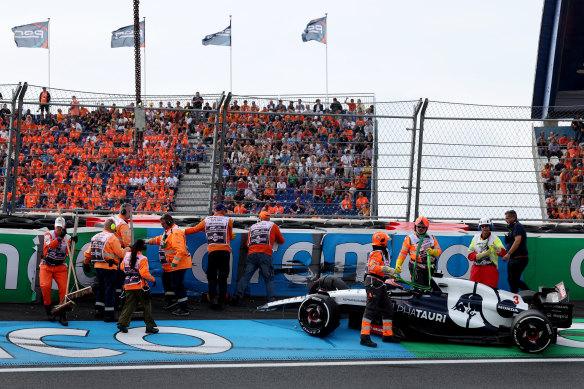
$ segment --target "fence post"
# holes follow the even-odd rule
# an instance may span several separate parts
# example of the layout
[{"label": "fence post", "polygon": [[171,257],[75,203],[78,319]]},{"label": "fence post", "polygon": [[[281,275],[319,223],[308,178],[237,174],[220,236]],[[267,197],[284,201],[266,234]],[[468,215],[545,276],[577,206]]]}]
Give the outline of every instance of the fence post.
[{"label": "fence post", "polygon": [[215,120],[213,142],[213,151],[211,169],[210,195],[209,204],[209,215],[212,215],[213,209],[213,204],[215,184],[215,179],[217,163],[216,159],[217,157],[217,145],[219,121],[219,116],[221,113],[221,108],[223,103],[225,99],[225,92],[223,91],[218,103],[217,108],[215,112]]},{"label": "fence post", "polygon": [[16,191],[17,187],[18,167],[19,162],[18,158],[20,151],[20,134],[22,119],[23,100],[29,83],[25,82],[20,91],[18,99],[18,105],[17,126],[15,134],[16,136],[16,140],[14,154],[14,170],[12,190],[11,209],[11,213],[14,213],[16,206]]},{"label": "fence post", "polygon": [[13,145],[12,141],[14,134],[14,119],[16,111],[16,101],[19,95],[22,88],[21,83],[19,83],[16,88],[13,92],[11,105],[12,113],[9,117],[9,137],[6,160],[5,163],[5,172],[3,192],[2,203],[2,213],[5,214],[7,213],[7,192],[9,184],[9,178],[11,178],[10,182],[13,186],[14,184],[15,177],[12,173],[14,163],[11,163],[13,150]]},{"label": "fence post", "polygon": [[378,217],[378,211],[379,207],[378,202],[378,159],[379,147],[378,120],[375,116],[378,114],[378,110],[374,97],[374,104],[375,110],[373,113],[375,119],[374,123],[374,132],[373,153],[373,157],[371,163],[372,167],[371,184],[371,197],[370,216]]},{"label": "fence post", "polygon": [[219,170],[218,174],[217,197],[217,201],[218,203],[222,201],[223,191],[223,179],[224,157],[224,149],[226,129],[228,128],[227,123],[227,111],[230,102],[232,98],[232,94],[233,93],[229,92],[223,104],[222,116],[221,135],[221,140],[219,152]]},{"label": "fence post", "polygon": [[413,118],[412,116],[413,122],[411,144],[410,161],[409,172],[408,185],[407,189],[408,191],[407,200],[406,217],[406,221],[410,221],[411,211],[411,202],[412,198],[413,182],[413,177],[414,161],[415,151],[416,131],[418,130],[417,125],[417,118],[423,103],[421,97],[419,101],[414,109]]},{"label": "fence post", "polygon": [[416,191],[414,209],[414,221],[419,215],[419,205],[420,187],[422,164],[423,138],[424,124],[425,118],[425,114],[429,101],[426,97],[423,104],[421,109],[420,120],[420,132],[418,150],[417,168],[416,187]]}]

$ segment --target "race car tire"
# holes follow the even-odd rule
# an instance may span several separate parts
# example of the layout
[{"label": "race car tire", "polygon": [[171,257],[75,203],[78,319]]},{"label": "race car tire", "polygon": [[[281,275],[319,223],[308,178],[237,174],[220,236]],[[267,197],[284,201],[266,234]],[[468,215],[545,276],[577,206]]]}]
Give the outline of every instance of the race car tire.
[{"label": "race car tire", "polygon": [[309,294],[314,294],[319,291],[330,291],[348,289],[348,288],[344,281],[331,275],[327,275],[320,278],[313,282],[309,289]]},{"label": "race car tire", "polygon": [[539,311],[531,309],[520,313],[514,318],[511,333],[513,341],[520,350],[527,353],[538,353],[543,351],[549,347],[553,342],[555,337],[555,331],[552,323],[544,314]]},{"label": "race car tire", "polygon": [[301,327],[305,332],[312,336],[319,337],[325,337],[335,330],[340,325],[340,313],[339,308],[335,300],[330,297],[322,295],[315,294],[313,295],[308,295],[301,304],[298,310],[298,320]]}]

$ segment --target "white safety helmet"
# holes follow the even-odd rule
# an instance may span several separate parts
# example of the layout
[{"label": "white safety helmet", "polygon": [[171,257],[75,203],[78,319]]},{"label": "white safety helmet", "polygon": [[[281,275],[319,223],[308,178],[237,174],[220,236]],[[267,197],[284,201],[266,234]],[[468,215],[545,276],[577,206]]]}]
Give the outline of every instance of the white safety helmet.
[{"label": "white safety helmet", "polygon": [[61,227],[65,228],[66,227],[66,223],[64,218],[62,217],[57,217],[55,220],[55,227]]},{"label": "white safety helmet", "polygon": [[493,231],[494,227],[490,219],[488,218],[481,218],[479,221],[478,225],[478,229],[479,231],[481,230],[481,226],[488,225],[491,231],[492,229]]}]

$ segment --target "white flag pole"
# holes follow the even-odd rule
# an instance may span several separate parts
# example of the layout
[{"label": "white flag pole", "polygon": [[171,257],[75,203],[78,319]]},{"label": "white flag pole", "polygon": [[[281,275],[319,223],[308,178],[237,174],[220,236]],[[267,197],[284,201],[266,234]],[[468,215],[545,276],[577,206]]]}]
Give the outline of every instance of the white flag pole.
[{"label": "white flag pole", "polygon": [[328,105],[329,99],[328,78],[328,17],[328,13],[325,13],[326,26],[325,27],[325,71],[326,77],[325,75],[326,81],[326,101]]},{"label": "white flag pole", "polygon": [[[147,94],[146,89],[146,47],[144,44],[143,53],[143,73],[144,92],[143,96]],[[144,27],[144,36],[145,34],[145,17],[143,17]],[[147,104],[143,103],[144,106],[147,106],[145,105]]]},{"label": "white flag pole", "polygon": [[50,60],[50,52],[51,48],[50,39],[50,18],[48,18],[47,28],[48,52],[48,88],[50,91],[51,83],[51,79]]},{"label": "white flag pole", "polygon": [[232,23],[232,15],[229,15],[230,21],[230,63],[230,92],[232,92],[232,27],[231,29]]}]

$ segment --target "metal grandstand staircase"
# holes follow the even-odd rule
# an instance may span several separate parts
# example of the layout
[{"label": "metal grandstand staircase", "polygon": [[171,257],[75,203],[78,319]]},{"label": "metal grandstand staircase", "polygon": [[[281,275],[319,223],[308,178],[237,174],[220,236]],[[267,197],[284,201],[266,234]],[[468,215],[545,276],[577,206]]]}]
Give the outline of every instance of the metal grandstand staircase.
[{"label": "metal grandstand staircase", "polygon": [[191,169],[189,174],[183,173],[179,183],[178,189],[175,195],[175,212],[188,213],[195,215],[208,215],[209,207],[209,196],[211,177],[211,162],[199,162],[200,169],[200,173],[197,174],[195,169]]},{"label": "metal grandstand staircase", "polygon": [[[196,169],[190,169],[189,173],[184,172],[181,176],[175,197],[174,206],[175,204],[175,212],[180,213],[186,213],[198,216],[207,216],[209,211],[209,201],[211,186],[212,163],[210,161],[212,158],[213,145],[206,144],[207,158],[207,162],[199,161],[199,168],[200,172],[196,174]],[[189,137],[189,144],[192,146],[196,145],[199,140],[192,133]]]}]

